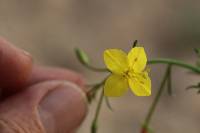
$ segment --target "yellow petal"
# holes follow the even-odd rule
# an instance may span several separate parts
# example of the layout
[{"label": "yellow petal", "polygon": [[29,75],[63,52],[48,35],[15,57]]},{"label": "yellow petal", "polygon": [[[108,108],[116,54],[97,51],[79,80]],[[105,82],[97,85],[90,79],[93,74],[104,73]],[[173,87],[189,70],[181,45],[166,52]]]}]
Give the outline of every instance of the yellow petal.
[{"label": "yellow petal", "polygon": [[147,60],[146,54],[144,48],[142,47],[134,47],[136,48],[131,48],[133,49],[129,52],[128,57],[128,61],[129,65],[133,71],[134,70],[136,72],[142,72],[146,66]]},{"label": "yellow petal", "polygon": [[128,89],[128,82],[126,78],[122,76],[114,74],[112,74],[106,81],[105,85],[104,86],[104,94],[105,96],[114,97],[118,97],[123,95]]},{"label": "yellow petal", "polygon": [[121,74],[125,72],[128,68],[128,63],[127,54],[121,50],[117,49],[108,49],[110,50],[105,50],[104,53],[104,61],[108,69],[112,72],[116,74]]},{"label": "yellow petal", "polygon": [[147,72],[142,72],[144,73],[139,74],[134,77],[133,77],[128,80],[129,84],[130,87],[133,93],[137,96],[150,96],[151,94],[151,81],[149,77]]}]

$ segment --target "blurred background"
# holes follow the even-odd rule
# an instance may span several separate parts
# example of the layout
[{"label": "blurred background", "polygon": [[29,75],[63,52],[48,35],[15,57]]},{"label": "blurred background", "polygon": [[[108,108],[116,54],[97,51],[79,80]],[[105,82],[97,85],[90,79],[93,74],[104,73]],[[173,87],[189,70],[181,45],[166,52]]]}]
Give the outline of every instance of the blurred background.
[{"label": "blurred background", "polygon": [[[167,57],[179,59],[192,63],[196,62],[196,57],[193,48],[200,47],[200,1],[196,0],[154,0],[150,1],[142,0],[0,0],[0,35],[34,55],[35,61],[40,64],[71,68],[84,74],[90,84],[101,80],[106,75],[91,72],[82,67],[75,57],[74,48],[78,47],[86,51],[91,57],[94,65],[104,67],[102,57],[102,52],[107,48],[120,48],[128,51],[132,45],[132,41],[136,39],[145,47],[148,54],[149,59],[157,57]],[[200,95],[197,95],[195,91],[185,91],[186,86],[198,83],[200,77],[187,72],[186,70],[173,68],[173,97],[168,96],[167,93],[164,94],[153,118],[152,128],[158,133],[200,133],[200,124]],[[151,66],[151,74],[153,85],[153,95],[150,97],[138,97],[134,96],[129,92],[123,97],[110,99],[115,112],[112,112],[104,105],[99,122],[99,133],[139,133],[140,127],[159,85],[161,77],[163,74],[165,66],[161,65]],[[92,106],[88,116],[77,133],[88,133],[90,124],[93,117],[97,102],[95,101]]]}]

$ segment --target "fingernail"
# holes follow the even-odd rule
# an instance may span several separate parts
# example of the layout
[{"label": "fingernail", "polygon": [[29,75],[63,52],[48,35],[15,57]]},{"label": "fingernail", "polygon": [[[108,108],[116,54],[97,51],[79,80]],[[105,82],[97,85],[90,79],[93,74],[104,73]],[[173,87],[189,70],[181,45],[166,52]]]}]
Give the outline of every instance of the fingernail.
[{"label": "fingernail", "polygon": [[73,130],[81,123],[84,118],[87,111],[87,108],[85,95],[83,91],[75,85],[67,82],[59,85],[45,96],[40,103],[39,107],[39,111],[40,117],[45,129],[46,129],[46,132],[51,133],[65,133]]}]

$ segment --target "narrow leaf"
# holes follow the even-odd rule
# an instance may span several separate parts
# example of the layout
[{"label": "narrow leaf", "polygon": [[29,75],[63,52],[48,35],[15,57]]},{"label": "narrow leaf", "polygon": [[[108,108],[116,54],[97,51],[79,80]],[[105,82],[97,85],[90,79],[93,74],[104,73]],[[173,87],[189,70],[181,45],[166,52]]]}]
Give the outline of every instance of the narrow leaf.
[{"label": "narrow leaf", "polygon": [[108,97],[104,96],[105,97],[105,101],[108,108],[112,111],[113,111],[113,109],[111,105]]}]

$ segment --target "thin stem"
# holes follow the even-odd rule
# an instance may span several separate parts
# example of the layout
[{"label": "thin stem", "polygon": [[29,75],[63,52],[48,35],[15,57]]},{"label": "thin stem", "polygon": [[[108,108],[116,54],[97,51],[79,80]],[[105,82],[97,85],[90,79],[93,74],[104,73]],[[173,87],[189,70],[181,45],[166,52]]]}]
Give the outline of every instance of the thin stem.
[{"label": "thin stem", "polygon": [[96,96],[97,91],[104,85],[107,79],[107,77],[99,83],[92,85],[92,87],[87,93],[87,98],[89,103],[93,102],[92,101]]},{"label": "thin stem", "polygon": [[102,86],[103,86],[107,78],[107,77],[101,82],[93,85],[92,89],[91,89],[86,93],[91,93],[95,92]]},{"label": "thin stem", "polygon": [[95,99],[97,91],[100,89],[103,84],[101,83],[95,85],[91,88],[93,89],[90,89],[87,93],[86,92],[88,101],[90,104],[93,100],[94,99]]},{"label": "thin stem", "polygon": [[[200,67],[198,67],[194,65],[189,64],[182,61],[173,59],[165,58],[160,58],[156,59],[153,59],[149,61],[148,60],[148,64],[169,64],[177,66],[188,69],[194,72],[199,73],[200,73]],[[110,71],[106,68],[97,68],[88,64],[83,64],[85,67],[93,71],[100,72],[108,72]]]},{"label": "thin stem", "polygon": [[91,129],[91,133],[97,133],[97,127],[98,129],[97,124],[98,120],[101,108],[104,96],[103,89],[102,90],[99,101],[97,107],[94,119],[92,123]]},{"label": "thin stem", "polygon": [[169,64],[174,65],[188,69],[189,69],[194,72],[199,73],[200,73],[200,68],[190,64],[188,64],[182,61],[173,59],[161,58],[157,59],[155,59],[148,61],[148,64]]},{"label": "thin stem", "polygon": [[167,90],[169,95],[172,96],[172,92],[173,94],[172,89],[172,77],[171,73],[172,65],[169,65],[169,73],[167,83]]},{"label": "thin stem", "polygon": [[169,65],[166,71],[163,79],[161,83],[161,85],[159,89],[153,102],[146,117],[144,124],[145,128],[148,128],[152,117],[154,112],[155,112],[156,107],[159,101],[164,90],[164,87],[169,75],[169,73],[170,65]]},{"label": "thin stem", "polygon": [[108,72],[110,71],[106,68],[97,68],[88,64],[83,64],[85,67],[93,71],[98,72]]},{"label": "thin stem", "polygon": [[98,89],[99,91],[99,89],[103,84],[104,83],[100,83],[95,85],[86,93],[90,94],[91,93],[95,93]]}]

